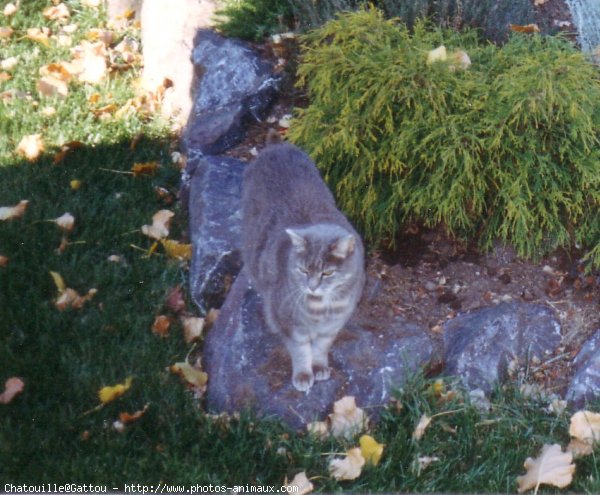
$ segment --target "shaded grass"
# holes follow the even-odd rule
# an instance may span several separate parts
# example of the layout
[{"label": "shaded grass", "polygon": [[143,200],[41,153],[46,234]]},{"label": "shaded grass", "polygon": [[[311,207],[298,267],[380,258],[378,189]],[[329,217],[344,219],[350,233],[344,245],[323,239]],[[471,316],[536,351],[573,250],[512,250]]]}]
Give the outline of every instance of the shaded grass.
[{"label": "shaded grass", "polygon": [[[98,120],[90,114],[87,99],[90,92],[99,92],[104,99],[124,102],[132,93],[130,85],[136,72],[120,74],[96,87],[79,86],[63,101],[41,98],[34,91],[38,65],[63,56],[51,47],[15,71],[14,78],[1,87],[29,91],[31,99],[0,104],[0,206],[11,205],[25,198],[31,202],[23,219],[0,223],[0,253],[9,257],[9,265],[0,270],[0,383],[14,375],[25,379],[25,391],[8,405],[0,405],[0,488],[7,483],[98,483],[123,490],[126,483],[197,485],[278,485],[304,470],[320,491],[480,491],[513,492],[525,458],[536,455],[544,442],[567,444],[568,418],[548,416],[537,403],[526,402],[512,390],[497,393],[491,414],[482,414],[458,399],[443,404],[431,392],[431,382],[417,378],[397,395],[400,407],[392,406],[368,432],[387,447],[379,467],[366,467],[360,478],[351,482],[337,482],[329,477],[327,466],[332,453],[342,453],[357,444],[357,440],[315,439],[270,420],[259,420],[243,413],[239,419],[212,418],[203,412],[202,405],[166,368],[189,353],[177,324],[165,340],[149,331],[155,315],[162,313],[167,290],[186,281],[186,267],[159,254],[149,257],[131,245],[147,250],[152,242],[138,232],[158,208],[178,208],[155,196],[155,185],[176,191],[180,174],[171,164],[172,140],[163,122],[133,115],[121,120]],[[58,293],[48,271],[60,272],[68,286],[82,293],[93,287],[99,290],[95,298],[81,309],[60,312],[52,305]],[[34,164],[21,161],[13,151],[23,134],[42,132],[49,151]],[[579,462],[573,490],[600,492],[598,464],[594,456]],[[121,398],[96,411],[98,388],[123,382],[130,375],[134,386]],[[56,252],[62,237],[56,226],[46,221],[68,211],[76,217],[76,226],[68,238],[72,242],[62,254]],[[38,13],[47,2],[26,2],[12,22],[15,29],[46,22]],[[149,403],[147,414],[120,434],[112,426],[121,411],[138,411]],[[128,171],[135,162],[159,161],[157,175],[139,178],[104,169]],[[410,437],[422,413],[431,415],[455,411],[436,418],[419,443]],[[31,41],[17,40],[2,44],[2,57],[30,53]],[[85,144],[54,166],[54,152],[65,142],[77,139]],[[173,239],[185,234],[186,226],[180,211],[171,228]],[[90,27],[103,20],[82,9],[76,20]],[[39,108],[53,104],[59,113],[47,121],[40,116]],[[418,456],[439,456],[429,468],[418,471]],[[130,143],[140,131],[146,136],[132,148]],[[106,260],[113,253],[122,257],[122,264]],[[77,191],[69,186],[73,178],[83,183]]]}]

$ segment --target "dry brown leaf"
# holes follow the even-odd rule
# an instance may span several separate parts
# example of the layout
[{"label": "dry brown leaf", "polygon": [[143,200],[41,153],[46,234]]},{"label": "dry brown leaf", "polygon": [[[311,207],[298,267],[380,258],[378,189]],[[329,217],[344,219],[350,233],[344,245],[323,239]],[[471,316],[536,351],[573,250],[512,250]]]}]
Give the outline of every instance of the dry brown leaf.
[{"label": "dry brown leaf", "polygon": [[51,76],[45,76],[40,79],[37,84],[37,89],[41,96],[46,96],[51,97],[55,96],[66,97],[69,91],[68,84],[64,81]]},{"label": "dry brown leaf", "polygon": [[11,80],[12,78],[11,74],[10,74],[7,72],[0,72],[0,82],[3,82]]},{"label": "dry brown leaf", "polygon": [[0,255],[0,267],[4,267],[8,266],[9,258],[3,255]]},{"label": "dry brown leaf", "polygon": [[452,71],[457,70],[465,70],[469,68],[471,64],[471,60],[467,53],[461,50],[458,50],[450,54],[449,59],[451,63],[448,68]]},{"label": "dry brown leaf", "polygon": [[0,26],[0,39],[5,39],[11,37],[14,31],[10,27],[4,26]]},{"label": "dry brown leaf", "polygon": [[540,31],[539,27],[535,24],[521,25],[510,24],[509,26],[511,30],[515,32],[531,34],[534,33],[539,33]]},{"label": "dry brown leaf", "polygon": [[593,445],[583,441],[576,439],[571,439],[570,443],[566,446],[566,451],[572,453],[574,459],[587,456],[592,454],[594,449]]},{"label": "dry brown leaf", "polygon": [[190,344],[200,339],[202,335],[203,330],[205,321],[204,318],[183,316],[182,315],[181,320],[184,332],[184,339],[187,344]]},{"label": "dry brown leaf", "polygon": [[569,434],[574,438],[592,445],[600,441],[600,413],[596,413],[583,410],[575,413],[570,420]]},{"label": "dry brown leaf", "polygon": [[47,19],[52,20],[64,21],[70,17],[70,12],[67,6],[63,3],[59,3],[58,5],[48,7],[48,8],[44,9],[43,14]]},{"label": "dry brown leaf", "polygon": [[171,318],[165,315],[160,315],[155,318],[152,327],[152,332],[157,335],[163,338],[168,337],[171,323]]},{"label": "dry brown leaf", "polygon": [[329,463],[329,471],[332,477],[337,480],[352,480],[358,478],[360,475],[366,460],[362,456],[360,448],[351,448],[346,453],[346,457],[342,459],[336,458],[332,459]]},{"label": "dry brown leaf", "polygon": [[307,430],[310,435],[312,435],[321,440],[326,440],[329,436],[329,427],[327,422],[323,421],[315,421],[307,424]]},{"label": "dry brown leaf", "polygon": [[0,63],[0,68],[4,70],[11,70],[17,66],[19,62],[19,58],[18,56],[14,56],[2,60]]},{"label": "dry brown leaf", "polygon": [[11,402],[15,397],[23,391],[25,384],[21,378],[15,377],[10,377],[5,383],[5,389],[1,395],[0,393],[0,404],[7,404]]},{"label": "dry brown leaf", "polygon": [[136,178],[143,175],[155,175],[158,168],[158,162],[155,161],[151,162],[142,162],[134,163],[131,170]]},{"label": "dry brown leaf", "polygon": [[291,482],[288,483],[287,477],[284,482],[284,486],[292,488],[287,492],[297,495],[306,495],[314,490],[314,486],[307,477],[305,472],[300,472],[294,476]]},{"label": "dry brown leaf", "polygon": [[72,231],[74,227],[75,220],[74,216],[67,212],[57,218],[53,220],[57,225],[61,229],[66,232]]},{"label": "dry brown leaf", "polygon": [[431,422],[432,418],[427,416],[428,415],[423,414],[420,419],[412,435],[412,438],[417,441],[421,439],[425,432],[425,431]]},{"label": "dry brown leaf", "polygon": [[147,236],[152,238],[158,240],[168,237],[169,233],[169,226],[171,219],[175,214],[169,210],[160,210],[152,216],[152,225],[146,225],[142,226],[142,233]]},{"label": "dry brown leaf", "polygon": [[94,297],[97,292],[97,289],[93,288],[89,290],[86,295],[81,296],[75,289],[67,288],[63,293],[59,295],[58,299],[54,303],[56,307],[59,311],[63,311],[69,308],[80,309],[85,303],[89,301]]},{"label": "dry brown leaf", "polygon": [[26,34],[26,38],[31,40],[42,44],[45,46],[49,46],[49,33],[50,33],[49,29],[44,27],[45,28],[31,28],[27,29]]},{"label": "dry brown leaf", "polygon": [[33,162],[37,160],[44,150],[44,145],[41,134],[31,134],[23,137],[19,143],[16,149],[18,155],[25,157],[28,161]]},{"label": "dry brown leaf", "polygon": [[575,470],[575,466],[572,462],[573,456],[570,452],[563,453],[560,444],[549,445],[544,443],[540,456],[535,459],[531,458],[526,459],[524,466],[527,471],[525,475],[517,477],[518,489],[519,493],[533,488],[535,493],[541,484],[551,485],[561,488],[568,486],[571,482]]},{"label": "dry brown leaf", "polygon": [[334,403],[333,412],[329,417],[331,428],[331,432],[334,437],[342,436],[349,438],[362,430],[366,424],[366,417],[363,410],[357,407],[354,396],[346,396]]},{"label": "dry brown leaf", "polygon": [[96,84],[102,81],[106,75],[107,71],[106,52],[106,45],[101,41],[92,42],[84,41],[82,43],[71,50],[74,58],[73,63],[77,69],[79,81],[85,83]]},{"label": "dry brown leaf", "polygon": [[183,291],[181,286],[177,286],[169,290],[165,302],[165,307],[170,311],[174,313],[178,314],[185,310],[186,305]]},{"label": "dry brown leaf", "polygon": [[104,29],[96,28],[91,28],[86,34],[86,38],[90,41],[95,41],[99,40],[103,42],[108,47],[113,41],[115,37],[115,33],[113,31]]},{"label": "dry brown leaf", "polygon": [[114,52],[118,53],[126,64],[131,64],[139,60],[140,56],[140,48],[138,43],[134,40],[129,38],[125,38],[114,48]]},{"label": "dry brown leaf", "polygon": [[13,220],[19,218],[23,216],[27,208],[29,200],[21,200],[17,205],[8,207],[0,207],[0,221]]},{"label": "dry brown leaf", "polygon": [[11,2],[10,2],[5,5],[5,6],[3,10],[3,14],[5,17],[9,17],[15,14],[18,10],[18,6]]},{"label": "dry brown leaf", "polygon": [[58,63],[53,63],[42,66],[39,70],[40,76],[49,76],[58,79],[67,83],[71,81],[76,74],[77,69],[71,63],[67,62],[60,62]]},{"label": "dry brown leaf", "polygon": [[146,412],[150,404],[146,404],[142,410],[139,410],[133,413],[123,412],[119,413],[119,420],[122,424],[126,425],[139,420]]}]

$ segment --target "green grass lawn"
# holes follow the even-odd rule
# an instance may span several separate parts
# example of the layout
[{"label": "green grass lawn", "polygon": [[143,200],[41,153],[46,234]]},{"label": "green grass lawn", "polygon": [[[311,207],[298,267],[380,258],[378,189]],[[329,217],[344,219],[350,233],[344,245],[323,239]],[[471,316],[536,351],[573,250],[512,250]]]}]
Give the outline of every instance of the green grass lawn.
[{"label": "green grass lawn", "polygon": [[[0,15],[0,25],[13,28],[12,36],[0,40],[0,61],[17,55],[19,63],[7,72],[12,77],[0,83],[0,93],[15,89],[24,95],[0,98],[0,207],[30,201],[23,217],[0,222],[0,254],[9,260],[0,270],[0,394],[6,379],[17,376],[25,380],[24,392],[7,404],[0,404],[0,492],[9,484],[92,483],[123,489],[126,483],[196,485],[279,485],[304,470],[318,491],[514,491],[526,456],[536,457],[543,443],[568,443],[568,417],[548,415],[536,402],[528,402],[508,390],[497,395],[491,412],[482,415],[458,397],[446,404],[434,395],[430,382],[420,379],[398,394],[398,401],[368,433],[385,446],[380,465],[365,468],[355,481],[336,481],[327,473],[330,456],[358,445],[358,438],[317,440],[303,433],[291,432],[275,421],[258,421],[243,414],[239,419],[215,419],[204,413],[201,402],[167,368],[175,362],[183,361],[190,350],[176,322],[166,339],[151,333],[154,317],[165,312],[165,300],[171,288],[187,283],[186,263],[167,258],[160,248],[148,257],[153,241],[139,231],[159,208],[177,212],[171,226],[171,239],[185,239],[186,215],[154,190],[158,186],[176,194],[180,174],[170,155],[177,147],[166,122],[137,113],[99,118],[90,110],[110,102],[121,108],[134,95],[133,84],[140,66],[112,73],[96,85],[71,82],[67,98],[41,97],[36,89],[40,66],[70,58],[70,51],[50,39],[48,46],[25,37],[26,28],[47,26],[57,33],[59,24],[40,15],[51,2],[26,0],[10,19]],[[54,304],[59,292],[49,272],[59,272],[67,285],[82,294],[95,287],[98,294],[81,308],[59,311]],[[88,29],[105,25],[103,13],[74,1],[67,2],[78,29],[72,36],[74,45],[85,39]],[[572,491],[600,492],[600,473],[595,455],[578,461]],[[22,136],[41,134],[46,151],[33,163],[15,153]],[[132,387],[120,398],[99,408],[98,389],[123,382],[132,376]],[[69,211],[76,219],[63,252],[57,251],[63,234],[51,220]],[[112,427],[121,412],[139,412],[147,404],[146,414],[120,432]],[[420,441],[412,440],[412,433],[422,414],[433,415],[453,411],[436,417]],[[137,177],[128,173],[135,162],[158,162],[157,174]],[[56,154],[63,144],[74,141],[82,143],[55,165]],[[419,456],[437,456],[440,460],[423,470],[417,469]],[[130,36],[139,35],[133,28],[117,37]],[[89,103],[93,94],[99,93],[99,103]],[[110,255],[119,255],[121,262],[108,261]],[[73,189],[72,180],[80,181],[80,188]],[[52,106],[57,113],[43,112]]]}]

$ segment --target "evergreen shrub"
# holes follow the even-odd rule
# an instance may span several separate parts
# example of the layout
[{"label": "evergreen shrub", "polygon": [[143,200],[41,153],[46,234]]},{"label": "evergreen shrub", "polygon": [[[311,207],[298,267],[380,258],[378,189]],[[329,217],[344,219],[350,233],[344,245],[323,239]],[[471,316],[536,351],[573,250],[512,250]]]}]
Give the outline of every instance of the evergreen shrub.
[{"label": "evergreen shrub", "polygon": [[[418,20],[412,30],[393,20],[385,20],[380,12],[373,9],[345,14],[304,36],[298,83],[307,89],[310,105],[300,110],[288,136],[313,156],[335,193],[341,208],[351,217],[371,244],[392,243],[402,225],[414,221],[429,226],[443,225],[451,233],[462,238],[477,238],[485,248],[498,239],[514,246],[519,254],[535,258],[560,246],[586,245],[594,265],[600,266],[600,151],[598,135],[600,128],[600,85],[597,70],[570,43],[560,38],[532,35],[513,35],[503,47],[481,43],[472,31],[459,32],[431,27]],[[443,44],[449,53],[463,49],[473,62],[466,70],[459,70],[450,55],[447,60],[427,64],[428,52]]]}]

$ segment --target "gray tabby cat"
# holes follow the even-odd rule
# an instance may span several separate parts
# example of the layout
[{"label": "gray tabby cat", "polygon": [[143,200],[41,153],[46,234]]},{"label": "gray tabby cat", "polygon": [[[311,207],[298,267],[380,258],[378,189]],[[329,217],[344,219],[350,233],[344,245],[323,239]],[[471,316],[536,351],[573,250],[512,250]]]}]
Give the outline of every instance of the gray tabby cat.
[{"label": "gray tabby cat", "polygon": [[305,153],[291,144],[282,143],[269,145],[247,168],[244,175],[242,205],[243,211],[243,260],[253,286],[262,296],[265,319],[269,329],[281,336],[292,360],[292,383],[299,391],[308,391],[315,381],[329,379],[331,370],[328,363],[328,352],[336,336],[351,316],[361,295],[364,283],[364,249],[359,236],[341,212],[336,208],[333,196],[322,180],[316,166]]}]

